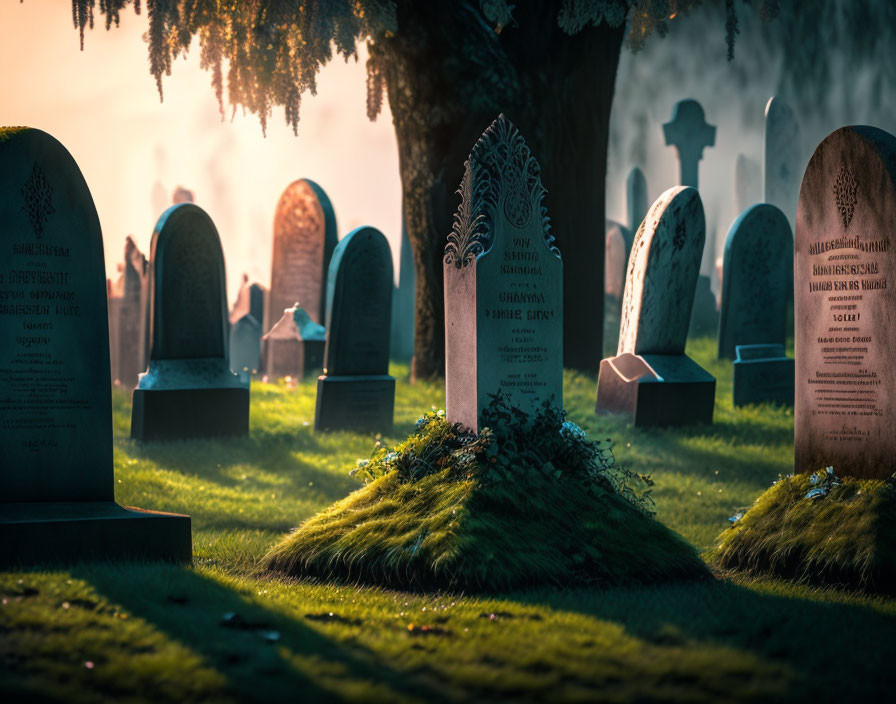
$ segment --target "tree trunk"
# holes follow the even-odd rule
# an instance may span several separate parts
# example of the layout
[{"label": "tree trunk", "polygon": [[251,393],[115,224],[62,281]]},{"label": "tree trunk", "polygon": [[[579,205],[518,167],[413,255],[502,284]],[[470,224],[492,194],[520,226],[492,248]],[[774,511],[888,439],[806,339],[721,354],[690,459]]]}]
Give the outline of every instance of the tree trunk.
[{"label": "tree trunk", "polygon": [[602,356],[604,245],[604,196],[610,109],[624,28],[589,28],[571,37],[556,27],[556,2],[531,2],[517,10],[517,23],[497,33],[485,23],[473,3],[422,3],[409,0],[398,7],[399,32],[371,47],[371,55],[384,74],[398,144],[403,196],[403,212],[416,265],[415,342],[412,379],[433,378],[444,375],[443,250],[459,200],[456,194],[466,160],[476,140],[501,111],[516,124],[542,167],[548,211],[564,264],[564,366],[595,373]]}]

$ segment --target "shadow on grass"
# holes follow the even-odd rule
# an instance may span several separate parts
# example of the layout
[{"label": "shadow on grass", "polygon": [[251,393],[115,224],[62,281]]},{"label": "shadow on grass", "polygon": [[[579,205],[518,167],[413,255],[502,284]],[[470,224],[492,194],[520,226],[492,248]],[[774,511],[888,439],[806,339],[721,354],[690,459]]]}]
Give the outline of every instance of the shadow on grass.
[{"label": "shadow on grass", "polygon": [[[621,624],[631,635],[656,644],[703,642],[747,651],[764,660],[790,667],[797,675],[792,701],[843,701],[888,700],[896,683],[891,666],[891,646],[896,627],[896,618],[863,603],[849,603],[851,597],[834,593],[825,596],[781,583],[767,585],[780,593],[761,591],[729,581],[715,580],[645,588],[512,594],[510,598],[526,603],[581,613]],[[806,598],[812,593],[819,599]]]},{"label": "shadow on grass", "polygon": [[[93,585],[95,590],[202,657],[205,663],[226,677],[233,692],[240,701],[341,701],[345,692],[354,692],[356,700],[359,687],[364,687],[365,699],[383,701],[411,697],[425,698],[430,701],[444,701],[444,696],[424,683],[388,667],[377,655],[357,645],[347,646],[338,643],[302,622],[274,608],[267,608],[246,598],[249,589],[236,591],[189,568],[166,565],[131,565],[124,568],[97,565],[75,568],[72,575]],[[311,613],[306,618],[320,621],[320,615]],[[235,614],[228,622],[225,614]]]}]

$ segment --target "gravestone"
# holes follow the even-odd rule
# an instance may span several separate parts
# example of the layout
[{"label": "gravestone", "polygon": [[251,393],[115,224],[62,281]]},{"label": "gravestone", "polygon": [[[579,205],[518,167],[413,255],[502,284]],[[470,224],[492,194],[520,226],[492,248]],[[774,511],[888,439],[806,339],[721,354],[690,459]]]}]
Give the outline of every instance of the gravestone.
[{"label": "gravestone", "polygon": [[703,108],[697,101],[690,99],[680,101],[674,106],[672,120],[662,125],[667,146],[675,146],[679,157],[680,173],[679,184],[698,188],[699,176],[698,167],[705,147],[713,147],[715,142],[716,127],[706,122]]},{"label": "gravestone", "polygon": [[152,301],[151,350],[148,370],[142,374],[133,395],[131,437],[143,441],[166,440],[248,434],[249,390],[230,369],[229,361],[224,259],[218,234],[212,221],[202,209],[190,202],[171,207],[162,214],[153,233],[151,252],[153,278],[151,293]]},{"label": "gravestone", "polygon": [[260,369],[260,357],[262,341],[262,324],[264,313],[265,289],[257,283],[250,284],[248,276],[244,274],[242,283],[235,303],[230,314],[230,363],[232,371],[240,376],[244,384],[256,372]]},{"label": "gravestone", "polygon": [[400,249],[399,283],[393,294],[392,328],[391,349],[392,356],[397,360],[410,362],[413,356],[414,349],[415,313],[415,296],[416,284],[413,254],[406,228],[403,222]]},{"label": "gravestone", "polygon": [[481,411],[489,404],[493,395],[501,392],[512,406],[531,414],[547,401],[562,407],[562,328],[563,324],[562,263],[550,232],[539,165],[517,129],[502,113],[473,146],[460,187],[461,201],[445,251],[444,272],[446,331],[446,417],[478,432]]},{"label": "gravestone", "polygon": [[717,306],[717,296],[713,293],[711,278],[702,274],[698,276],[694,294],[694,298],[688,331],[688,337],[695,337],[716,336],[719,325],[719,312]]},{"label": "gravestone", "polygon": [[[330,260],[338,239],[335,215],[327,195],[319,185],[307,179],[299,179],[288,186],[278,201],[274,222],[274,237],[270,288],[266,308],[265,330],[270,330],[280,318],[284,310],[291,307],[298,301],[316,323],[324,324],[326,313],[326,300],[327,274]],[[278,343],[273,339],[265,348],[266,373],[271,376],[301,376],[301,370],[291,367],[277,367],[275,361],[292,357],[279,354],[273,348]]]},{"label": "gravestone", "polygon": [[129,389],[135,387],[139,376],[146,368],[145,350],[146,346],[145,337],[146,324],[144,319],[148,295],[147,264],[145,257],[139,250],[132,237],[128,236],[125,242],[122,297],[118,309],[118,323],[117,327],[118,343],[117,359],[118,363],[118,380],[121,385]]},{"label": "gravestone", "polygon": [[307,312],[296,303],[293,307],[286,309],[281,318],[263,338],[266,344],[274,340],[277,344],[267,346],[273,353],[284,357],[273,360],[274,365],[283,368],[292,368],[297,370],[294,378],[299,379],[309,376],[317,377],[323,371],[326,339],[326,332],[324,326],[315,323]]},{"label": "gravestone", "polygon": [[761,189],[761,170],[758,163],[743,154],[738,154],[735,165],[735,201],[738,213],[743,212],[752,205],[762,202]]},{"label": "gravestone", "polygon": [[705,224],[702,204],[695,188],[677,187],[664,192],[650,209],[635,238],[627,272],[617,356],[601,360],[596,408],[599,413],[612,413],[626,416],[635,426],[664,426],[711,423],[714,403],[715,379],[684,354],[705,234]]},{"label": "gravestone", "polygon": [[119,314],[122,298],[118,292],[121,289],[111,279],[107,279],[107,311],[109,326],[110,360],[110,378],[114,385],[119,377],[118,372],[118,362],[119,340],[118,330]]},{"label": "gravestone", "polygon": [[896,261],[894,257],[894,230],[896,226],[896,137],[875,127],[855,126],[838,129],[821,142],[810,161],[803,178],[798,205],[795,244],[796,393],[795,398],[795,472],[810,472],[832,465],[839,476],[886,479],[896,468],[896,376],[891,365],[896,344]]},{"label": "gravestone", "polygon": [[648,210],[648,200],[646,179],[640,167],[634,167],[630,171],[626,181],[626,199],[628,222],[628,231],[630,235],[627,239],[627,246],[630,251],[633,238]]},{"label": "gravestone", "polygon": [[745,405],[769,402],[788,406],[792,406],[794,401],[794,360],[786,357],[784,344],[758,344],[754,345],[736,345],[736,358],[733,364],[733,405],[737,407]]},{"label": "gravestone", "polygon": [[767,104],[765,114],[765,171],[764,182],[765,202],[775,205],[784,212],[792,228],[794,224],[800,184],[799,179],[800,169],[802,165],[800,131],[794,112],[784,101],[777,97],[772,97]]},{"label": "gravestone", "polygon": [[616,223],[607,229],[605,240],[605,297],[610,305],[616,308],[621,307],[624,288],[626,267],[628,256],[625,236],[621,227]]},{"label": "gravestone", "polygon": [[0,128],[0,303],[0,566],[56,561],[139,559],[191,560],[190,517],[122,507],[114,502],[112,427],[106,285],[101,229],[90,192],[73,158],[59,142],[42,131],[26,128]]},{"label": "gravestone", "polygon": [[724,251],[722,304],[718,343],[718,358],[734,359],[736,345],[786,344],[790,252],[793,248],[793,240],[787,219],[777,207],[761,202],[750,207],[736,219],[728,233]]},{"label": "gravestone", "polygon": [[340,241],[333,254],[327,278],[327,316],[325,362],[324,373],[318,380],[315,421],[315,430],[354,430],[372,432],[391,432],[393,422],[395,379],[388,375],[393,272],[391,252],[388,242],[380,231],[371,227],[358,227]]}]

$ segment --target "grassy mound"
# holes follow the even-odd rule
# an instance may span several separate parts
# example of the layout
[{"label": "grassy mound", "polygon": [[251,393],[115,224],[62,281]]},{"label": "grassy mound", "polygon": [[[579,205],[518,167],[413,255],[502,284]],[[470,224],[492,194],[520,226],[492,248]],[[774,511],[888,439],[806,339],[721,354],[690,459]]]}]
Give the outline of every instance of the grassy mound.
[{"label": "grassy mound", "polygon": [[393,451],[382,449],[360,465],[369,482],[364,487],[305,522],[270,551],[265,561],[271,570],[291,575],[369,583],[395,588],[494,591],[544,584],[595,584],[648,583],[705,576],[709,573],[691,545],[651,516],[650,479],[624,470],[615,463],[609,446],[589,441],[578,427],[564,420],[563,413],[546,405],[532,422],[504,405],[499,397],[490,409],[489,427],[502,428],[500,435],[486,428],[475,436],[433,414],[420,419],[417,432]]},{"label": "grassy mound", "polygon": [[713,556],[713,562],[722,568],[757,574],[769,574],[817,585],[836,585],[880,592],[896,592],[896,483],[892,480],[863,480],[847,477],[833,484],[825,495],[818,487],[824,480],[825,472],[814,475],[798,475],[780,480],[760,496],[749,510],[722,535]]}]

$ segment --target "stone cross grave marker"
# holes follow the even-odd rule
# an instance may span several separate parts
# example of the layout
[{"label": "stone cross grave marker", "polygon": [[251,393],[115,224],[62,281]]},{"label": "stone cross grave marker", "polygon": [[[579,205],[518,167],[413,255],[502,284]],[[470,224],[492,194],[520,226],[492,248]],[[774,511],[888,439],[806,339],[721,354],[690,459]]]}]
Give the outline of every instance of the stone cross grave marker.
[{"label": "stone cross grave marker", "polygon": [[773,204],[783,211],[791,226],[794,226],[800,186],[799,174],[802,163],[802,156],[799,125],[791,107],[778,97],[772,97],[767,104],[765,114],[765,171],[764,182],[765,202]]},{"label": "stone cross grave marker", "polygon": [[786,340],[788,285],[790,278],[788,271],[793,243],[790,227],[784,214],[775,206],[760,202],[750,207],[735,220],[727,236],[724,250],[722,303],[718,345],[718,358],[735,359],[736,345],[785,344]]},{"label": "stone cross grave marker", "polygon": [[191,560],[190,517],[123,508],[114,502],[108,320],[102,236],[92,197],[75,160],[57,140],[42,131],[26,128],[0,128],[0,258],[0,566],[34,563],[41,560],[120,559],[125,558]]},{"label": "stone cross grave marker", "polygon": [[662,125],[667,146],[676,146],[679,159],[680,171],[680,184],[697,188],[699,181],[698,167],[705,147],[712,147],[715,143],[716,127],[706,122],[703,108],[697,101],[690,99],[680,101],[674,106],[672,120]]},{"label": "stone cross grave marker", "polygon": [[602,360],[600,367],[596,411],[627,416],[637,426],[667,426],[712,422],[715,379],[684,354],[685,345],[705,234],[704,214],[698,192],[693,188],[677,187],[664,192],[650,209],[635,238],[627,271],[617,356]]},{"label": "stone cross grave marker", "polygon": [[[316,323],[325,324],[326,308],[326,279],[330,260],[338,239],[336,220],[329,198],[321,187],[309,179],[299,179],[288,186],[279,199],[275,215],[271,279],[264,328],[268,332],[282,316],[285,309],[290,308],[298,301]],[[273,340],[265,347],[266,373],[272,376],[301,376],[301,370],[290,367],[282,368],[276,366],[276,361],[285,357],[270,349],[279,343]]]},{"label": "stone cross grave marker", "polygon": [[230,369],[224,259],[218,234],[210,217],[195,204],[184,203],[173,206],[163,213],[155,228],[151,247],[152,273],[152,343],[148,371],[141,376],[133,395],[131,437],[143,441],[163,440],[248,434],[249,390]]},{"label": "stone cross grave marker", "polygon": [[461,201],[445,251],[444,276],[446,323],[446,413],[448,420],[478,431],[481,411],[490,403],[492,395],[502,392],[511,405],[531,414],[546,400],[562,407],[562,262],[550,232],[539,165],[515,126],[502,113],[475,144],[466,165],[460,189]]},{"label": "stone cross grave marker", "polygon": [[348,429],[372,432],[390,432],[393,422],[395,379],[388,375],[390,349],[393,272],[391,250],[385,236],[376,228],[359,226],[340,241],[333,254],[328,274],[326,342],[324,374],[318,378],[315,430],[333,430]]},{"label": "stone cross grave marker", "polygon": [[795,472],[802,473],[833,465],[838,475],[885,479],[896,470],[896,374],[893,370],[893,352],[896,347],[896,251],[896,137],[875,127],[854,126],[838,129],[821,142],[807,166],[800,192],[795,240],[795,337],[796,365],[795,424]]}]

